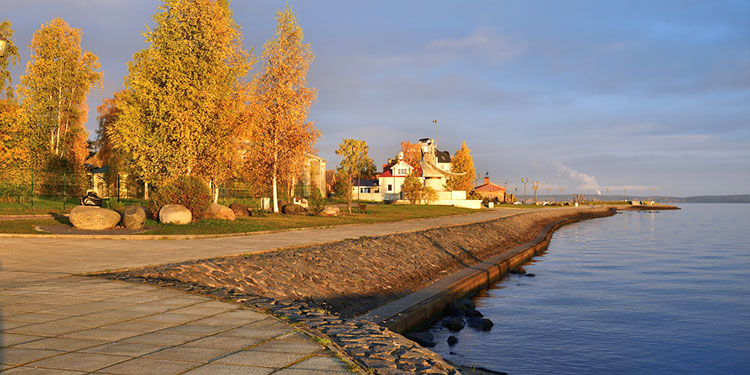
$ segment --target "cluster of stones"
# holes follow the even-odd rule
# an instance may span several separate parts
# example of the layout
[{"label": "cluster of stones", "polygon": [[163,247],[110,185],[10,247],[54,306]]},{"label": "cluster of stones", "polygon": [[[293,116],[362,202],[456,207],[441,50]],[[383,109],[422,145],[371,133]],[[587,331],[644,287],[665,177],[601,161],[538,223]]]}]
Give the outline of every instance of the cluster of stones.
[{"label": "cluster of stones", "polygon": [[[469,299],[462,299],[451,302],[446,308],[445,317],[438,323],[452,332],[459,332],[467,325],[475,330],[490,331],[494,325],[492,321],[483,317],[483,314],[477,310],[474,302]],[[432,347],[436,346],[434,338],[430,332],[425,331],[423,332],[416,332],[407,334],[404,336],[426,347]],[[458,338],[452,335],[447,338],[448,345],[453,346],[458,342]]]},{"label": "cluster of stones", "polygon": [[73,226],[79,229],[92,230],[105,230],[114,228],[118,223],[122,223],[123,226],[128,229],[142,229],[146,219],[146,211],[142,206],[134,205],[130,205],[125,208],[122,216],[116,211],[95,206],[76,206],[70,211],[69,218]]}]

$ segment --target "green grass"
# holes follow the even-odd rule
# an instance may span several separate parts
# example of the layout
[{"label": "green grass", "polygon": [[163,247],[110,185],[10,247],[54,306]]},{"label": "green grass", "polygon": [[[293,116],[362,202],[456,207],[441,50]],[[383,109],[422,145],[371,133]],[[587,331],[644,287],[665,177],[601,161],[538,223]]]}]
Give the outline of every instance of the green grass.
[{"label": "green grass", "polygon": [[35,219],[31,220],[6,220],[0,221],[0,233],[27,234],[44,234],[47,232],[40,232],[35,230],[35,226],[41,226],[58,225],[61,223],[55,219]]},{"label": "green grass", "polygon": [[[0,216],[5,215],[29,215],[52,214],[66,214],[74,207],[81,204],[80,197],[67,198],[64,202],[62,197],[53,198],[47,197],[35,197],[33,204],[30,199],[20,202],[0,202]],[[120,199],[119,202],[115,199],[104,199],[102,207],[109,208],[121,212],[127,204],[146,204],[146,201],[134,199]]]},{"label": "green grass", "polygon": [[55,214],[68,213],[72,207],[80,204],[80,198],[68,198],[64,203],[62,198],[35,197],[33,204],[29,199],[23,202],[0,202],[0,215],[27,215],[48,214],[52,213]]},{"label": "green grass", "polygon": [[[147,222],[146,227],[155,227],[155,229],[140,234],[149,235],[177,235],[200,234],[217,234],[238,233],[299,228],[309,228],[331,226],[346,224],[365,224],[442,216],[476,212],[475,210],[445,206],[401,205],[368,205],[366,214],[357,213],[357,209],[353,207],[353,215],[346,214],[334,217],[314,216],[290,216],[278,214],[269,214],[263,217],[257,217],[239,218],[235,221],[215,220],[203,220],[185,225],[163,224],[152,221]],[[341,211],[346,213],[346,207]]]}]

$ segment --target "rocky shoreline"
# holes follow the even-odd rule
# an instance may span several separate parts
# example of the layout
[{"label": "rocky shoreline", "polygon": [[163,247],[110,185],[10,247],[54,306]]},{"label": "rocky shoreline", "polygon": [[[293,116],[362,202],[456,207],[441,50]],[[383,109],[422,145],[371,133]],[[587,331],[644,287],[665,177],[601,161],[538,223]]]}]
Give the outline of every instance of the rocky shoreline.
[{"label": "rocky shoreline", "polygon": [[361,366],[378,374],[425,373],[455,374],[459,370],[434,353],[399,334],[373,322],[352,318],[375,308],[408,295],[456,271],[466,268],[531,241],[548,225],[594,214],[605,215],[609,207],[539,210],[485,222],[432,229],[421,231],[355,239],[276,252],[191,261],[146,268],[98,274],[107,278],[157,284],[231,300],[278,316],[300,325],[314,335],[330,339],[332,348],[343,352]]}]

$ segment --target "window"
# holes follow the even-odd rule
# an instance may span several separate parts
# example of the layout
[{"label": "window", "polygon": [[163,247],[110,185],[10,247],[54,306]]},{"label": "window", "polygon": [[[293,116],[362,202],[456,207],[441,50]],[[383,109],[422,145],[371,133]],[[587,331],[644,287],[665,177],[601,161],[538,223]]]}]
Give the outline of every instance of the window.
[{"label": "window", "polygon": [[393,190],[393,184],[387,184],[387,190],[388,192],[392,192]]},{"label": "window", "polygon": [[371,191],[372,190],[368,187],[361,187],[360,189],[360,193],[370,193]]},{"label": "window", "polygon": [[401,168],[397,169],[397,174],[400,175],[404,175],[408,174],[408,170],[405,168]]}]

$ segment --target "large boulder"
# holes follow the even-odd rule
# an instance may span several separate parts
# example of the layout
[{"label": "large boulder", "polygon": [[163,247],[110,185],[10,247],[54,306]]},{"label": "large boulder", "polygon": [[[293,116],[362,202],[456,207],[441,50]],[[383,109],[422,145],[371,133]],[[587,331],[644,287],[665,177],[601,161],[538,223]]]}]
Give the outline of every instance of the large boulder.
[{"label": "large boulder", "polygon": [[159,221],[163,223],[186,224],[190,223],[192,220],[192,215],[190,211],[185,206],[177,204],[169,204],[162,207],[159,212]]},{"label": "large boulder", "polygon": [[230,220],[232,221],[236,219],[236,216],[232,209],[226,206],[215,203],[211,203],[208,209],[204,215],[204,218],[211,219]]},{"label": "large boulder", "polygon": [[300,205],[289,203],[291,204],[287,204],[282,207],[282,213],[290,215],[305,215],[307,214],[307,210],[303,207]]},{"label": "large boulder", "polygon": [[75,206],[70,212],[69,218],[74,227],[79,229],[94,230],[102,230],[114,228],[120,221],[120,214],[112,210],[94,206]]},{"label": "large boulder", "polygon": [[321,215],[328,216],[336,216],[340,214],[340,210],[339,207],[335,206],[327,206],[322,210]]},{"label": "large boulder", "polygon": [[236,217],[246,217],[251,216],[251,211],[248,210],[247,206],[243,205],[243,204],[234,202],[236,203],[234,203],[230,204],[229,207],[234,213]]},{"label": "large boulder", "polygon": [[146,211],[142,206],[138,205],[127,205],[123,213],[122,224],[128,229],[142,229],[144,226],[146,218]]}]

